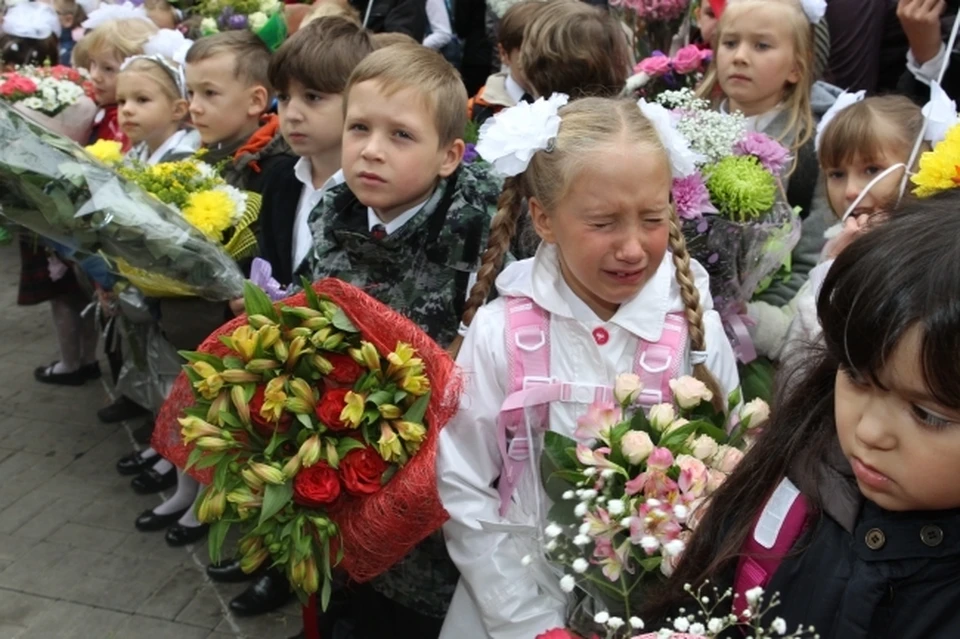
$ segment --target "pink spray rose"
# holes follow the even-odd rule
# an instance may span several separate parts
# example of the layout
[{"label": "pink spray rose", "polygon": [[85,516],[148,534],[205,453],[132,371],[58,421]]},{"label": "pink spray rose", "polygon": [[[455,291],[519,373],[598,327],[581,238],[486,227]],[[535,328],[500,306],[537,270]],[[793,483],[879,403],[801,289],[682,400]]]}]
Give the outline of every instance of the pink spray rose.
[{"label": "pink spray rose", "polygon": [[691,44],[680,49],[675,55],[673,59],[673,66],[676,72],[682,74],[686,74],[700,69],[703,61],[700,49],[695,45]]},{"label": "pink spray rose", "polygon": [[657,77],[667,74],[671,69],[671,59],[662,53],[658,54],[655,54],[639,62],[634,69],[635,73],[643,72],[652,77]]}]

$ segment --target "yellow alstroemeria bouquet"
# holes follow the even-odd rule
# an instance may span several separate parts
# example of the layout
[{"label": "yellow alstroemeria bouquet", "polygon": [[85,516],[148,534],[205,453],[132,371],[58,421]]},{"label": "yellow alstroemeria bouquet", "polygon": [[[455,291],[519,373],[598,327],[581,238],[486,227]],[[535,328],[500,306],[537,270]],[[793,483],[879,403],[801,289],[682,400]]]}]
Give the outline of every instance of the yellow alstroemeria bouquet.
[{"label": "yellow alstroemeria bouquet", "polygon": [[947,132],[946,137],[935,146],[933,150],[922,154],[919,161],[919,171],[911,177],[911,182],[915,185],[914,194],[922,198],[928,197],[941,191],[957,187],[960,183],[960,125],[956,125]]}]

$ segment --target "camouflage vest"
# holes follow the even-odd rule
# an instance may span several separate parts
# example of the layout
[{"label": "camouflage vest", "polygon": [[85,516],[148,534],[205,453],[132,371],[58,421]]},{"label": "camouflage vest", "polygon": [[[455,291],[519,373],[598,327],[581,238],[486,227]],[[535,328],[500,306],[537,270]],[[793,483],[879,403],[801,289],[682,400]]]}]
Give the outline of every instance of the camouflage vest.
[{"label": "camouflage vest", "polygon": [[335,277],[351,283],[412,320],[442,346],[448,345],[456,335],[463,309],[470,275],[477,272],[502,184],[480,167],[462,166],[453,175],[441,181],[422,209],[398,230],[381,240],[375,240],[368,229],[367,206],[362,205],[345,184],[330,190],[310,215],[310,226],[315,244],[299,270],[314,281],[326,277]]}]

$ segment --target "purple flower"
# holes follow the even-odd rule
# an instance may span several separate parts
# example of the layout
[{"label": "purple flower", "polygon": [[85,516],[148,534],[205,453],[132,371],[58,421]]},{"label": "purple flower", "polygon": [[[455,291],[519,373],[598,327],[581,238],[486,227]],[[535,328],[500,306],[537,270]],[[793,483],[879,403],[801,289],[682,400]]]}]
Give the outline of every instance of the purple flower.
[{"label": "purple flower", "polygon": [[463,164],[471,164],[478,158],[478,154],[476,150],[476,145],[473,143],[466,143],[465,148],[462,160]]},{"label": "purple flower", "polygon": [[247,28],[247,17],[242,14],[235,14],[228,19],[228,25],[230,29],[237,30],[241,30]]},{"label": "purple flower", "polygon": [[674,180],[672,189],[674,201],[678,216],[682,219],[687,220],[700,219],[704,213],[717,213],[717,209],[711,204],[709,193],[699,172],[695,172],[689,176]]},{"label": "purple flower", "polygon": [[781,174],[790,159],[789,151],[783,145],[764,134],[755,132],[750,132],[734,146],[734,154],[742,156],[753,156],[757,158],[765,169],[777,176]]}]

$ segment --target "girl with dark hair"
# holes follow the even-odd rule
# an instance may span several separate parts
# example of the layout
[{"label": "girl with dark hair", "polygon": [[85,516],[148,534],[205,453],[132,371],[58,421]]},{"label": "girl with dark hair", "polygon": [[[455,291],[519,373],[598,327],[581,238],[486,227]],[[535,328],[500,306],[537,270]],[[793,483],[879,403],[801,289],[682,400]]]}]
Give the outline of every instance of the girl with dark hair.
[{"label": "girl with dark hair", "polygon": [[678,568],[659,599],[651,599],[645,619],[672,617],[691,603],[683,585],[699,586],[708,580],[722,590],[732,585],[742,600],[744,586],[763,586],[768,593],[779,593],[782,604],[769,614],[785,619],[788,627],[813,625],[821,638],[955,638],[960,624],[960,429],[960,218],[960,192],[949,191],[928,199],[906,201],[892,219],[854,241],[837,259],[826,278],[817,306],[825,340],[822,348],[785,387],[786,391],[763,435],[711,501]]}]

